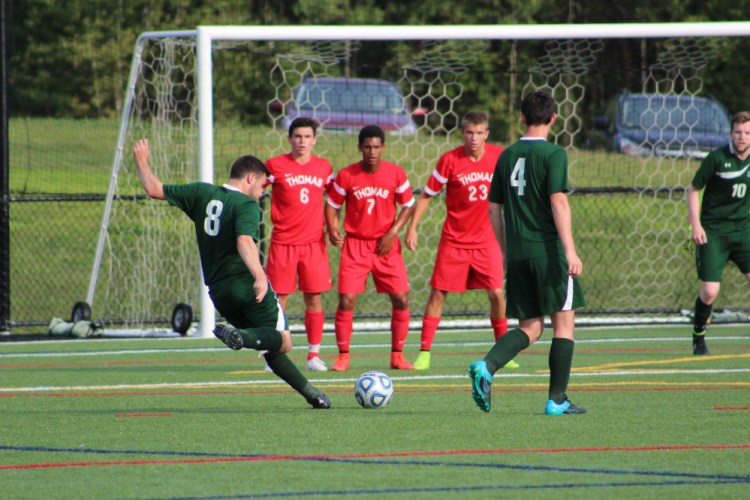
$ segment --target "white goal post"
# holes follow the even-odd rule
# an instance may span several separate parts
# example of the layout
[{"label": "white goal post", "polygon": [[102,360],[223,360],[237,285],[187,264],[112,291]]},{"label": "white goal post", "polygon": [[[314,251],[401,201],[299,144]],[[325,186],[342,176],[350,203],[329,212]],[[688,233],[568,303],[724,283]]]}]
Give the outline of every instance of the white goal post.
[{"label": "white goal post", "polygon": [[[129,122],[136,91],[136,82],[142,75],[140,48],[142,43],[149,38],[195,38],[196,83],[195,109],[188,112],[197,120],[198,162],[198,178],[187,179],[214,182],[215,141],[214,102],[214,45],[223,42],[284,42],[295,41],[307,43],[317,41],[421,41],[572,40],[679,38],[750,37],[750,22],[712,22],[697,23],[521,25],[425,26],[200,26],[195,30],[142,34],[136,46],[118,143],[115,155],[112,177],[86,301],[93,305],[98,295],[97,284],[100,280],[103,255],[110,245],[108,232],[112,204],[118,195],[118,174],[124,163],[130,160],[128,147],[132,146],[132,137],[128,137]],[[194,284],[198,292],[200,307],[200,324],[195,334],[202,337],[210,336],[215,324],[215,312],[206,288],[199,282]],[[424,300],[413,300],[412,312],[421,312]],[[420,178],[418,186],[412,179],[412,187],[421,187],[426,179]],[[451,100],[450,113],[456,113]],[[432,264],[428,262],[424,266],[430,271]],[[335,171],[345,165],[334,165]],[[110,258],[118,259],[113,252]],[[110,262],[109,267],[117,267]]]}]

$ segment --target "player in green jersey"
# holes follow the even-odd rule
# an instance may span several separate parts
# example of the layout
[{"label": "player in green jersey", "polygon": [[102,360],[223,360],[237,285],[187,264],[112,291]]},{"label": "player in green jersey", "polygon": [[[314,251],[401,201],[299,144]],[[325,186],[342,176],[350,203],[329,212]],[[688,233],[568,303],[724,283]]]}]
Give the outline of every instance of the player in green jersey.
[{"label": "player in green jersey", "polygon": [[567,153],[561,148],[545,141],[556,118],[556,105],[551,96],[542,92],[532,92],[522,100],[520,117],[525,125],[525,136],[501,153],[491,184],[489,217],[507,263],[506,283],[507,317],[519,319],[519,326],[499,338],[483,360],[472,363],[469,368],[473,398],[481,410],[489,412],[491,408],[491,385],[494,373],[519,353],[540,338],[544,327],[544,316],[550,315],[553,333],[549,356],[550,379],[548,400],[544,412],[549,415],[582,414],[587,410],[568,401],[566,393],[571,370],[574,347],[574,325],[575,309],[585,305],[582,291],[577,278],[582,272],[582,263],[576,252],[572,233],[571,214],[568,202]]},{"label": "player in green jersey", "polygon": [[276,294],[270,286],[261,263],[257,246],[260,211],[257,201],[260,197],[269,172],[262,161],[252,156],[242,156],[232,164],[229,181],[221,187],[206,183],[174,184],[163,184],[152,172],[148,163],[149,151],[148,141],[144,138],[135,144],[133,153],[141,183],[149,197],[164,200],[181,209],[194,222],[204,278],[214,305],[221,315],[236,328],[218,324],[213,334],[234,351],[246,347],[267,352],[263,355],[272,371],[305,397],[314,408],[328,409],[331,403],[324,394],[313,386],[285,354],[292,349],[292,340],[285,316]]},{"label": "player in green jersey", "polygon": [[733,116],[730,143],[713,151],[703,160],[687,191],[688,219],[692,229],[691,238],[695,246],[697,274],[702,283],[700,292],[695,304],[693,332],[693,355],[709,355],[705,340],[706,329],[710,321],[712,305],[719,293],[722,274],[728,260],[732,260],[750,283],[750,196],[747,191],[750,186],[750,112],[740,112]]}]

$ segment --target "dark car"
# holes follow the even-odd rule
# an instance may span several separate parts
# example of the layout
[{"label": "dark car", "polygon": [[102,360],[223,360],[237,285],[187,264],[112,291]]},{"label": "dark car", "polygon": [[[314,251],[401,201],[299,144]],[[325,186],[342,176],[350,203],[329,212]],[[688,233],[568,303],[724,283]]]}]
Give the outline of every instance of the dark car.
[{"label": "dark car", "polygon": [[597,128],[606,130],[611,138],[614,149],[621,153],[638,156],[673,156],[703,158],[711,151],[728,143],[730,131],[730,118],[724,107],[717,101],[710,98],[684,95],[651,94],[623,92],[617,99],[614,106],[610,106],[609,115],[597,118],[596,123]]},{"label": "dark car", "polygon": [[324,130],[347,132],[356,132],[364,126],[374,124],[388,131],[402,135],[414,135],[417,128],[412,116],[424,114],[424,110],[411,111],[398,86],[394,83],[382,80],[353,78],[307,78],[293,89],[291,100],[284,104],[277,101],[271,104],[271,108],[284,113],[281,124],[283,129],[287,130],[290,123],[297,117],[309,117],[318,120]]}]

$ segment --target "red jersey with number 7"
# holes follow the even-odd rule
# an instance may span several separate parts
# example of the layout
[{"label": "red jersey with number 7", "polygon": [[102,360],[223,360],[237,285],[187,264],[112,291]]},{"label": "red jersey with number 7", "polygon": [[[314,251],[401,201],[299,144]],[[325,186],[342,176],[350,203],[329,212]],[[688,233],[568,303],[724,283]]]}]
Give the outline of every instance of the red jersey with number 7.
[{"label": "red jersey with number 7", "polygon": [[344,231],[347,235],[362,239],[378,239],[388,231],[396,218],[397,206],[410,207],[415,201],[407,176],[401,166],[381,160],[379,168],[375,173],[364,172],[359,162],[340,170],[328,194],[328,204],[339,210],[345,203]]},{"label": "red jersey with number 7", "polygon": [[488,215],[489,205],[488,196],[493,174],[499,157],[504,148],[493,144],[485,144],[485,153],[476,163],[466,154],[464,146],[459,147],[445,153],[439,160],[424,190],[429,196],[436,196],[446,185],[446,217],[443,227],[440,243],[448,246],[462,248],[483,248],[497,243]]},{"label": "red jersey with number 7", "polygon": [[271,208],[271,219],[273,226],[271,241],[276,243],[290,245],[302,245],[320,241],[324,241],[323,222],[324,193],[333,181],[333,171],[329,161],[313,155],[305,165],[295,161],[291,154],[287,153],[267,160],[266,165],[271,174],[266,185],[272,185]]}]

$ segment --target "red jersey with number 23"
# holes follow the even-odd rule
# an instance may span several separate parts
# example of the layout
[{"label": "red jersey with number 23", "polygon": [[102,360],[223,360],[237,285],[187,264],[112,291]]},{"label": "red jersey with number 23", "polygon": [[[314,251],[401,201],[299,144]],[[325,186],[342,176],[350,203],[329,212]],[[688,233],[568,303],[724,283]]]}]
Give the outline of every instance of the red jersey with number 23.
[{"label": "red jersey with number 23", "polygon": [[483,248],[497,243],[488,215],[489,206],[488,195],[493,174],[499,157],[504,148],[493,144],[485,144],[485,150],[481,159],[475,162],[467,155],[463,145],[444,154],[440,159],[424,190],[429,196],[436,196],[446,185],[446,217],[443,227],[440,244],[461,248]]},{"label": "red jersey with number 23", "polygon": [[398,165],[381,160],[378,170],[374,173],[365,172],[359,163],[353,164],[341,170],[337,175],[332,187],[328,193],[328,203],[338,210],[345,203],[344,229],[347,235],[362,239],[378,239],[389,230],[396,217],[397,206],[411,207],[415,202],[409,181],[403,169]]},{"label": "red jersey with number 23", "polygon": [[333,181],[333,171],[329,161],[313,155],[306,164],[299,164],[289,153],[266,160],[266,166],[271,174],[267,182],[272,186],[271,209],[271,219],[273,226],[271,241],[276,243],[290,245],[302,245],[324,240],[323,225],[323,195]]}]

